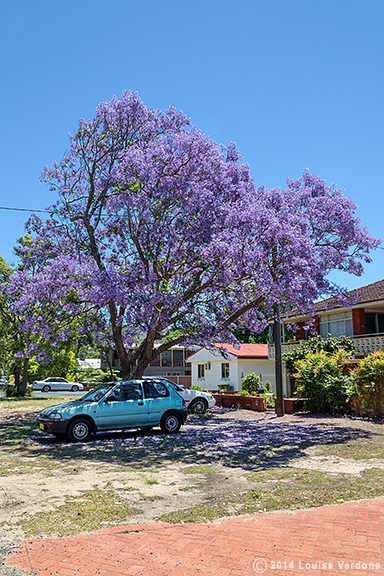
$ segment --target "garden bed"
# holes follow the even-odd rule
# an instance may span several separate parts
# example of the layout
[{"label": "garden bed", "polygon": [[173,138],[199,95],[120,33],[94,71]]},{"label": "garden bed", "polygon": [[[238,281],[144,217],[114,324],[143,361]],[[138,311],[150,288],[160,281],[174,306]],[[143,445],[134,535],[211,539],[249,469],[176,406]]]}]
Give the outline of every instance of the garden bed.
[{"label": "garden bed", "polygon": [[305,402],[309,399],[307,398],[302,398],[293,397],[289,398],[284,398],[284,412],[287,414],[292,414],[303,411]]},{"label": "garden bed", "polygon": [[216,405],[226,408],[241,408],[261,412],[267,410],[266,402],[266,398],[259,396],[245,396],[234,393],[226,392],[224,393],[213,393],[213,397],[214,397],[216,401]]}]

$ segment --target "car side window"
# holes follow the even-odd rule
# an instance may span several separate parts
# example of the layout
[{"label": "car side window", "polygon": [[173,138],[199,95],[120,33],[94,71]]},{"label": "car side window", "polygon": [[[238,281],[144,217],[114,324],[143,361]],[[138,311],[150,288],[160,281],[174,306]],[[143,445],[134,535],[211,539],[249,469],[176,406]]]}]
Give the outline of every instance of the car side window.
[{"label": "car side window", "polygon": [[163,383],[159,382],[151,382],[145,381],[144,384],[144,393],[146,398],[154,398],[165,397],[170,396],[169,391],[165,385]]},{"label": "car side window", "polygon": [[141,400],[142,398],[142,393],[141,384],[139,383],[126,383],[128,384],[123,384],[123,394],[124,400]]},{"label": "car side window", "polygon": [[140,383],[130,382],[126,382],[114,388],[108,398],[109,401],[117,401],[138,400],[142,400],[142,391]]}]

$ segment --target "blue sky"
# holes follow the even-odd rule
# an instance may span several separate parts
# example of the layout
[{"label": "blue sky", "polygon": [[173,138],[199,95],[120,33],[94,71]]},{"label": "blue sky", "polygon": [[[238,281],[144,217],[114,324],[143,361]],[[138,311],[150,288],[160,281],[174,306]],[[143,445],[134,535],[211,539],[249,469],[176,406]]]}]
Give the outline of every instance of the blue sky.
[{"label": "blue sky", "polygon": [[[2,89],[0,93],[1,102],[0,207],[43,209],[57,199],[38,179],[43,166],[61,158],[68,145],[68,133],[76,128],[79,118],[90,118],[99,102],[120,94],[126,89],[136,90],[149,108],[163,108],[171,104],[184,111],[201,130],[220,143],[236,142],[257,184],[284,186],[287,177],[299,177],[306,166],[329,183],[335,183],[354,199],[363,222],[374,236],[383,237],[384,191],[383,187],[384,117],[384,4],[383,0],[142,0],[68,0],[64,3],[50,0],[2,0],[0,27]],[[28,213],[0,210],[0,254],[8,261],[14,260],[12,248],[21,233]],[[333,277],[345,287],[354,288],[383,278],[384,250],[378,250],[362,278],[338,274]]]}]

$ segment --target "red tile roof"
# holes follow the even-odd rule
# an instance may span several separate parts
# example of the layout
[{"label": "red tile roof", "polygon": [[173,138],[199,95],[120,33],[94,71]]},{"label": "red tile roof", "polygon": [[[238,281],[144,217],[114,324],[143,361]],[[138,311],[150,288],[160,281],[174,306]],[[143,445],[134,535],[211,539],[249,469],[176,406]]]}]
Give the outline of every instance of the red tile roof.
[{"label": "red tile roof", "polygon": [[233,346],[229,344],[219,343],[215,343],[215,347],[222,349],[237,357],[239,359],[268,359],[268,344],[241,344],[240,349],[237,349]]},{"label": "red tile roof", "polygon": [[[351,305],[379,301],[384,300],[384,279],[347,292],[348,297],[351,301]],[[335,308],[340,308],[341,306],[335,298],[329,298],[315,303],[315,311],[329,310]]]}]

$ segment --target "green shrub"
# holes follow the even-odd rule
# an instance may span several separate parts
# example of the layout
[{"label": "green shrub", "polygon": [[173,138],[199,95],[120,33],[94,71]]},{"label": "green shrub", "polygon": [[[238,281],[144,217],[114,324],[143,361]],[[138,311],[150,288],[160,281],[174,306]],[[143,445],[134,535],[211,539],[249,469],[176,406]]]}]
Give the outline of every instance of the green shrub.
[{"label": "green shrub", "polygon": [[[17,386],[8,384],[4,387],[3,391],[5,392],[5,396],[9,398],[16,398],[20,397],[18,391]],[[31,397],[33,393],[32,388],[27,387],[27,388],[25,392],[24,397]]]},{"label": "green shrub", "polygon": [[353,376],[354,390],[353,401],[357,404],[361,404],[365,411],[379,417],[384,414],[384,352],[376,352],[360,360],[358,369]]},{"label": "green shrub", "polygon": [[325,339],[322,336],[318,335],[308,339],[307,341],[302,341],[292,350],[283,354],[283,361],[285,364],[288,371],[292,374],[294,374],[296,370],[296,363],[300,360],[304,359],[307,355],[317,353],[323,351],[332,354],[336,353],[339,350],[344,350],[348,358],[352,358],[354,355],[354,344],[352,339],[346,336],[334,337],[329,337]]},{"label": "green shrub", "polygon": [[312,412],[328,413],[341,412],[345,411],[349,395],[351,381],[351,377],[344,374],[345,367],[348,355],[345,351],[341,350],[331,355],[322,350],[316,353],[307,354],[305,358],[295,361],[296,373],[294,374],[296,381],[296,390],[299,396],[310,398],[306,403],[305,408]]},{"label": "green shrub", "polygon": [[255,372],[248,374],[241,380],[242,388],[242,390],[248,393],[248,395],[257,395],[258,393],[258,389],[260,388],[264,388],[262,382],[260,378]]},{"label": "green shrub", "polygon": [[198,385],[192,385],[190,388],[190,389],[200,391],[202,391],[202,387]]}]

